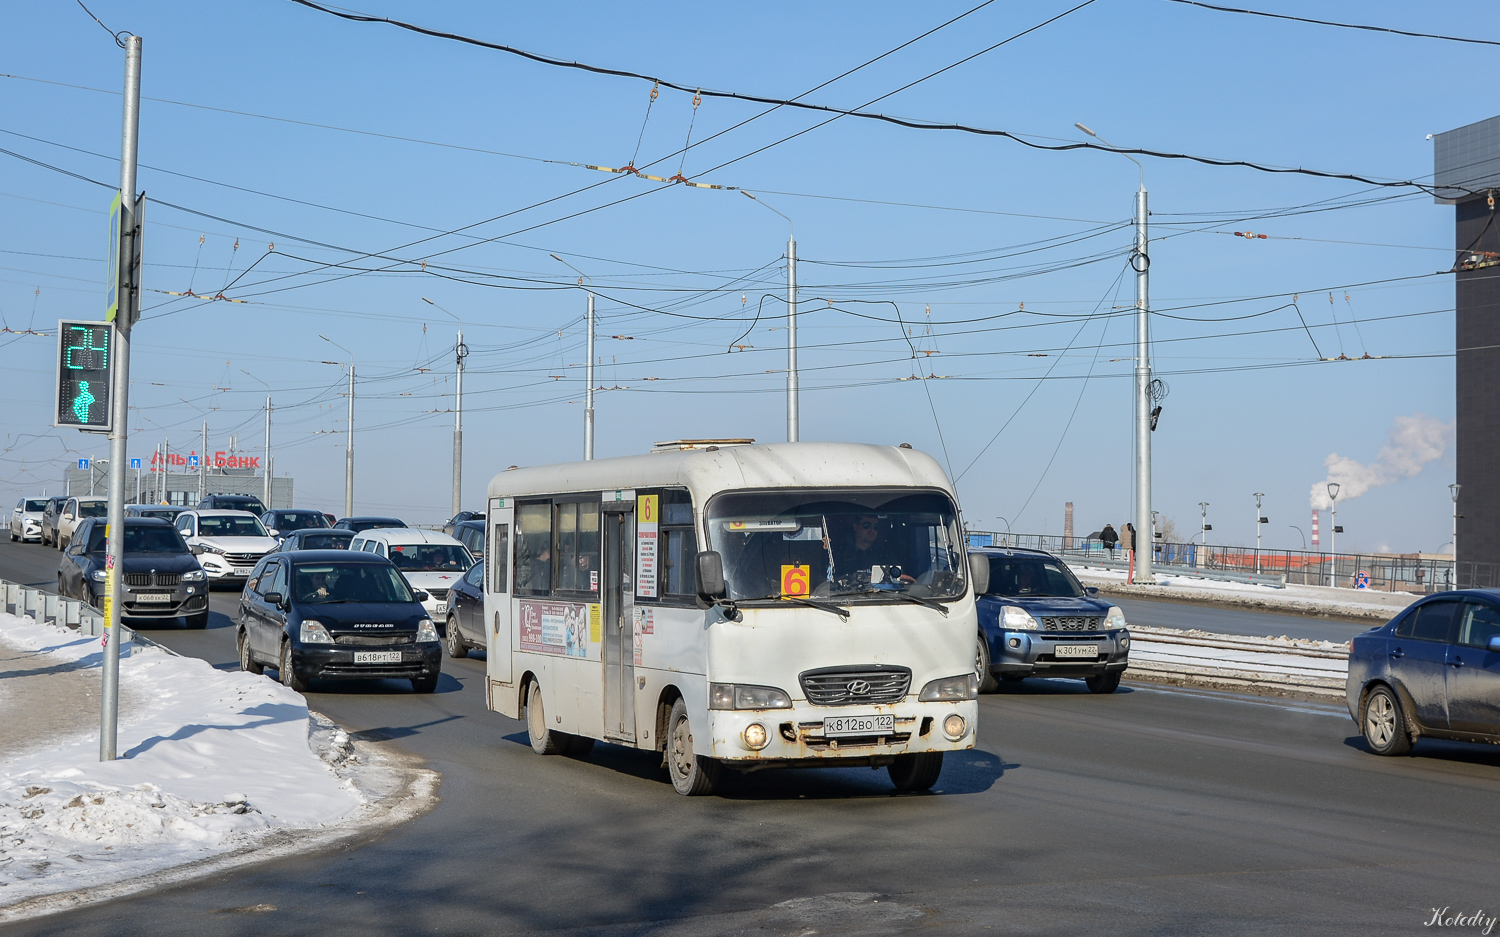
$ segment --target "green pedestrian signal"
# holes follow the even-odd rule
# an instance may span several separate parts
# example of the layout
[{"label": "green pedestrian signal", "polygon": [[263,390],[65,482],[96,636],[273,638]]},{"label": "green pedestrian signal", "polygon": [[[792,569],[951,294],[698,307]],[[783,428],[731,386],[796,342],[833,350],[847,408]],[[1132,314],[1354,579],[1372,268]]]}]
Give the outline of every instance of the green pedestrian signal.
[{"label": "green pedestrian signal", "polygon": [[111,397],[114,331],[112,324],[96,321],[64,321],[59,322],[58,337],[58,362],[56,387],[55,426],[76,428],[84,431],[107,432],[111,429]]}]

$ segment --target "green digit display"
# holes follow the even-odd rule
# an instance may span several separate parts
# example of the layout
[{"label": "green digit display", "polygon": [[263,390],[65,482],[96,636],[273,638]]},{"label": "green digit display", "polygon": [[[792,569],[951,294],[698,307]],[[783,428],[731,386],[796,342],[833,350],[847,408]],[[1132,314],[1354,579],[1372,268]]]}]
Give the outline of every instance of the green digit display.
[{"label": "green digit display", "polygon": [[56,425],[76,427],[82,429],[108,429],[110,422],[110,378],[112,327],[105,322],[59,322],[59,344]]}]

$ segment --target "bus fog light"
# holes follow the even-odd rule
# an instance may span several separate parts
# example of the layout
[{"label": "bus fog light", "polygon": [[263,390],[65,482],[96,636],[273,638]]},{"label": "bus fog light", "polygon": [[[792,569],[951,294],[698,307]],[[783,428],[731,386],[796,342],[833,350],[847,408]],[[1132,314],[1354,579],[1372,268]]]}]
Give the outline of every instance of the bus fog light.
[{"label": "bus fog light", "polygon": [[752,723],[742,732],[742,738],[749,749],[758,751],[766,747],[769,741],[769,735],[765,726],[759,723]]},{"label": "bus fog light", "polygon": [[955,740],[960,739],[966,735],[968,729],[966,721],[961,715],[955,713],[950,715],[945,718],[943,725],[944,732],[949,738]]}]

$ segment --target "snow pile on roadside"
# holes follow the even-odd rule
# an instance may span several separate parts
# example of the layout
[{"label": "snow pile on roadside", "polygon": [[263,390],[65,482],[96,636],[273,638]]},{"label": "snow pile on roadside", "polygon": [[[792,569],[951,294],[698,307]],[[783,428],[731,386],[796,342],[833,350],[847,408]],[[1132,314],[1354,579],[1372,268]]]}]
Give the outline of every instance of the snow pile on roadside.
[{"label": "snow pile on roadside", "polygon": [[[97,724],[45,751],[32,751],[0,765],[0,908],[42,894],[106,884],[253,846],[278,830],[316,828],[348,816],[366,802],[350,781],[338,778],[332,766],[349,759],[350,744],[343,732],[322,732],[324,759],[309,746],[309,715],[304,697],[260,676],[216,670],[200,659],[176,656],[155,648],[125,645],[120,664],[121,688],[133,688],[149,702],[118,730],[119,761],[99,762]],[[0,613],[0,640],[14,647],[42,652],[57,664],[72,663],[99,671],[100,640]],[[0,718],[24,719],[28,700],[9,698],[0,703]]]},{"label": "snow pile on roadside", "polygon": [[1161,572],[1155,572],[1156,585],[1126,585],[1126,571],[1091,567],[1074,562],[1068,565],[1082,581],[1116,594],[1185,599],[1293,612],[1311,612],[1361,618],[1365,617],[1387,619],[1421,597],[1410,593],[1392,593],[1303,585],[1270,586],[1240,582],[1207,579]]}]

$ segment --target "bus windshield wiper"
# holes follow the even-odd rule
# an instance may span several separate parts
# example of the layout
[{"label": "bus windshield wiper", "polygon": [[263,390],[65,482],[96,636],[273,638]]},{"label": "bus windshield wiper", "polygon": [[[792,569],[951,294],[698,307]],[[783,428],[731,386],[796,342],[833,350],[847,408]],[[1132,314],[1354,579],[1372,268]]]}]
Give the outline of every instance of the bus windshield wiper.
[{"label": "bus windshield wiper", "polygon": [[877,593],[901,599],[910,602],[920,604],[938,611],[947,617],[949,613],[948,606],[935,600],[910,594],[904,591],[894,590],[882,590],[870,589],[863,593],[868,595]]},{"label": "bus windshield wiper", "polygon": [[770,595],[755,598],[733,600],[737,603],[757,601],[786,601],[836,614],[842,619],[847,620],[850,614],[848,610],[836,605],[820,602],[806,597],[785,595]]}]

